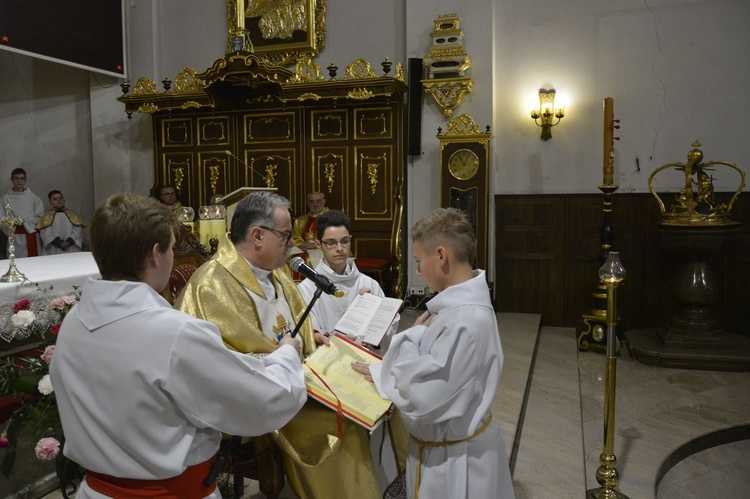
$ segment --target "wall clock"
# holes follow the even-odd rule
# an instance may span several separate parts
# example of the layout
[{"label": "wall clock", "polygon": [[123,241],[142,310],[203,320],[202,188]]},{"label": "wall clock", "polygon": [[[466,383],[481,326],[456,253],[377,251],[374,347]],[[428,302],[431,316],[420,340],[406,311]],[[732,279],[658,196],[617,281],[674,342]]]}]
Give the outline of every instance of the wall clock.
[{"label": "wall clock", "polygon": [[475,176],[479,168],[480,161],[476,153],[471,149],[462,148],[454,152],[453,152],[448,161],[448,168],[451,174],[458,180],[468,180]]},{"label": "wall clock", "polygon": [[474,227],[477,239],[476,268],[487,269],[488,214],[489,188],[489,148],[491,136],[488,127],[483,133],[470,115],[463,114],[448,122],[446,132],[439,128],[437,136],[440,141],[440,181],[441,207],[455,207],[465,212]]}]

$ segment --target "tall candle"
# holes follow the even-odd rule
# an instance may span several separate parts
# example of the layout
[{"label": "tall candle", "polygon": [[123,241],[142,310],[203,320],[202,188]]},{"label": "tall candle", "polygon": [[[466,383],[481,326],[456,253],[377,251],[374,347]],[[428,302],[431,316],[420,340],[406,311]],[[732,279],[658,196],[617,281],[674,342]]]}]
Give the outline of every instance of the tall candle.
[{"label": "tall candle", "polygon": [[613,99],[607,96],[603,102],[603,178],[603,185],[612,185],[614,176],[613,125],[614,127],[613,108]]}]

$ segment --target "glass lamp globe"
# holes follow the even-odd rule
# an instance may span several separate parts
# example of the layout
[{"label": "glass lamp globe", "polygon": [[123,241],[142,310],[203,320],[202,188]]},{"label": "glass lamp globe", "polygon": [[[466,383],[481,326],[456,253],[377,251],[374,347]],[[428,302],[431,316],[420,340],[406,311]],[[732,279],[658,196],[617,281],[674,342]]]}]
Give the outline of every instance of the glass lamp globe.
[{"label": "glass lamp globe", "polygon": [[626,271],[619,258],[619,252],[611,251],[608,254],[605,262],[599,270],[598,274],[601,280],[611,283],[618,283],[624,280],[626,276]]}]

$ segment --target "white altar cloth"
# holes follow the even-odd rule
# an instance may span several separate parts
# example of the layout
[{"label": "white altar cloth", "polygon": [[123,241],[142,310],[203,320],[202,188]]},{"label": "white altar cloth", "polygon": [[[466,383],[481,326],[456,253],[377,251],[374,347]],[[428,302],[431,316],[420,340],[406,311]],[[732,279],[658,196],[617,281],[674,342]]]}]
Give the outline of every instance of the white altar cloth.
[{"label": "white altar cloth", "polygon": [[[65,294],[73,290],[74,286],[82,286],[88,277],[101,278],[100,274],[91,252],[80,252],[75,253],[22,258],[15,259],[16,268],[28,278],[28,282],[6,283],[0,283],[0,305],[13,304],[22,299],[39,299],[45,296],[34,283],[36,283],[50,296],[57,296]],[[0,275],[5,274],[9,268],[9,260],[0,260]]]}]

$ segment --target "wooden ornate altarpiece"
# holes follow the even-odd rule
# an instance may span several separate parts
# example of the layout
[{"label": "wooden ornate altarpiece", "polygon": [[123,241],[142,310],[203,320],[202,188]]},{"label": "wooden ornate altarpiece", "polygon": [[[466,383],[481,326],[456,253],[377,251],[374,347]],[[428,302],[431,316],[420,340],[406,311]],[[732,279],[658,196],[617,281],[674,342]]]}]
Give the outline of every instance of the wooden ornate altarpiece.
[{"label": "wooden ornate altarpiece", "polygon": [[320,67],[306,55],[301,55],[293,71],[267,62],[253,54],[229,54],[199,75],[188,67],[171,82],[165,78],[163,91],[158,90],[155,82],[141,77],[131,91],[128,82],[122,84],[124,95],[119,98],[129,115],[135,112],[151,114],[154,126],[155,182],[173,184],[183,205],[197,208],[208,203],[213,193],[226,194],[242,187],[272,187],[291,201],[294,217],[306,212],[306,193],[313,191],[325,192],[328,207],[345,211],[352,218],[353,252],[357,257],[388,258],[392,263],[391,296],[401,296],[404,283],[403,220],[405,196],[404,100],[406,91],[401,63],[390,73],[392,63],[386,59],[379,75],[364,58],[354,61],[340,77],[333,63],[327,69],[330,77],[324,78]]}]

